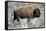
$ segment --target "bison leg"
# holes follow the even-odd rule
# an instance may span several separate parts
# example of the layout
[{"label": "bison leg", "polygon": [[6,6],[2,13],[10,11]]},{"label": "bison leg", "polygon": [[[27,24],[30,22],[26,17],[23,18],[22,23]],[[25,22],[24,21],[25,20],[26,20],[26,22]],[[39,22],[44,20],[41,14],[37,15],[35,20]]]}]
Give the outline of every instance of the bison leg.
[{"label": "bison leg", "polygon": [[19,16],[17,16],[17,22],[19,22]]},{"label": "bison leg", "polygon": [[17,18],[18,23],[19,21],[19,16],[17,16],[17,12],[15,10],[14,12],[14,16],[13,23]]},{"label": "bison leg", "polygon": [[30,18],[28,18],[28,22],[30,22]]},{"label": "bison leg", "polygon": [[28,23],[30,21],[30,17],[28,15]]}]

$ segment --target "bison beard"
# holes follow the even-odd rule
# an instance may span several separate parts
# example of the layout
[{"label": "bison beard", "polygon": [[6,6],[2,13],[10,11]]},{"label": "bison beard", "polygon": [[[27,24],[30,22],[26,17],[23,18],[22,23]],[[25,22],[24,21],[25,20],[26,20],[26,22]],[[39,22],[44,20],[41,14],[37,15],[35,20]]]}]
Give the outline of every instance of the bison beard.
[{"label": "bison beard", "polygon": [[[16,20],[16,18],[19,23],[19,17],[23,19],[24,18],[28,18],[28,22],[29,22],[31,17],[32,18],[38,17],[39,19],[40,15],[40,9],[36,8],[36,10],[35,8],[32,15],[31,13],[30,17],[28,13],[26,14],[21,12],[21,8],[18,12],[16,11],[14,11],[14,20]],[[20,11],[20,15],[19,13]],[[23,14],[23,15],[22,16],[22,14]],[[14,21],[13,20],[13,22],[14,22]]]}]

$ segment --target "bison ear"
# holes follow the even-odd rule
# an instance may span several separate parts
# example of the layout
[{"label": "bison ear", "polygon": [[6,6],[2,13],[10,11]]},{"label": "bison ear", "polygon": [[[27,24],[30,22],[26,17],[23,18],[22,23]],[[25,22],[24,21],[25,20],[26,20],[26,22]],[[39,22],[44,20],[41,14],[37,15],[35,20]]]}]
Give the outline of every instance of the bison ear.
[{"label": "bison ear", "polygon": [[40,17],[40,13],[41,15],[40,10],[39,8],[36,8],[33,13],[33,16],[36,17]]}]

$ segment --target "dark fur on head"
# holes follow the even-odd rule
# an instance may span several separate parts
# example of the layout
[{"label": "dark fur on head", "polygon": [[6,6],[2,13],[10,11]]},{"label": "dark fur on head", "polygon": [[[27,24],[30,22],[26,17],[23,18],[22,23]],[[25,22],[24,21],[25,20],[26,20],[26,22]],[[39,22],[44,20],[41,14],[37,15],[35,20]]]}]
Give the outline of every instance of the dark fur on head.
[{"label": "dark fur on head", "polygon": [[40,17],[40,13],[41,15],[40,10],[41,9],[36,8],[33,13],[33,16],[36,17]]}]

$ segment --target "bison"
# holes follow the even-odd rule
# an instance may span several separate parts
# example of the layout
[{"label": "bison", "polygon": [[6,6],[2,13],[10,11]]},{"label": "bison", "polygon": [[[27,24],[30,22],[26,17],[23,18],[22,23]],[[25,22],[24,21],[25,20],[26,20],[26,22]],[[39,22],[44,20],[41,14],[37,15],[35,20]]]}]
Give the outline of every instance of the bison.
[{"label": "bison", "polygon": [[14,20],[18,19],[17,20],[19,23],[19,17],[23,19],[24,18],[28,18],[28,19],[28,23],[30,19],[29,18],[33,18],[38,17],[39,19],[40,15],[40,9],[33,6],[34,7],[30,6],[25,6],[27,7],[24,7],[14,10]]}]

